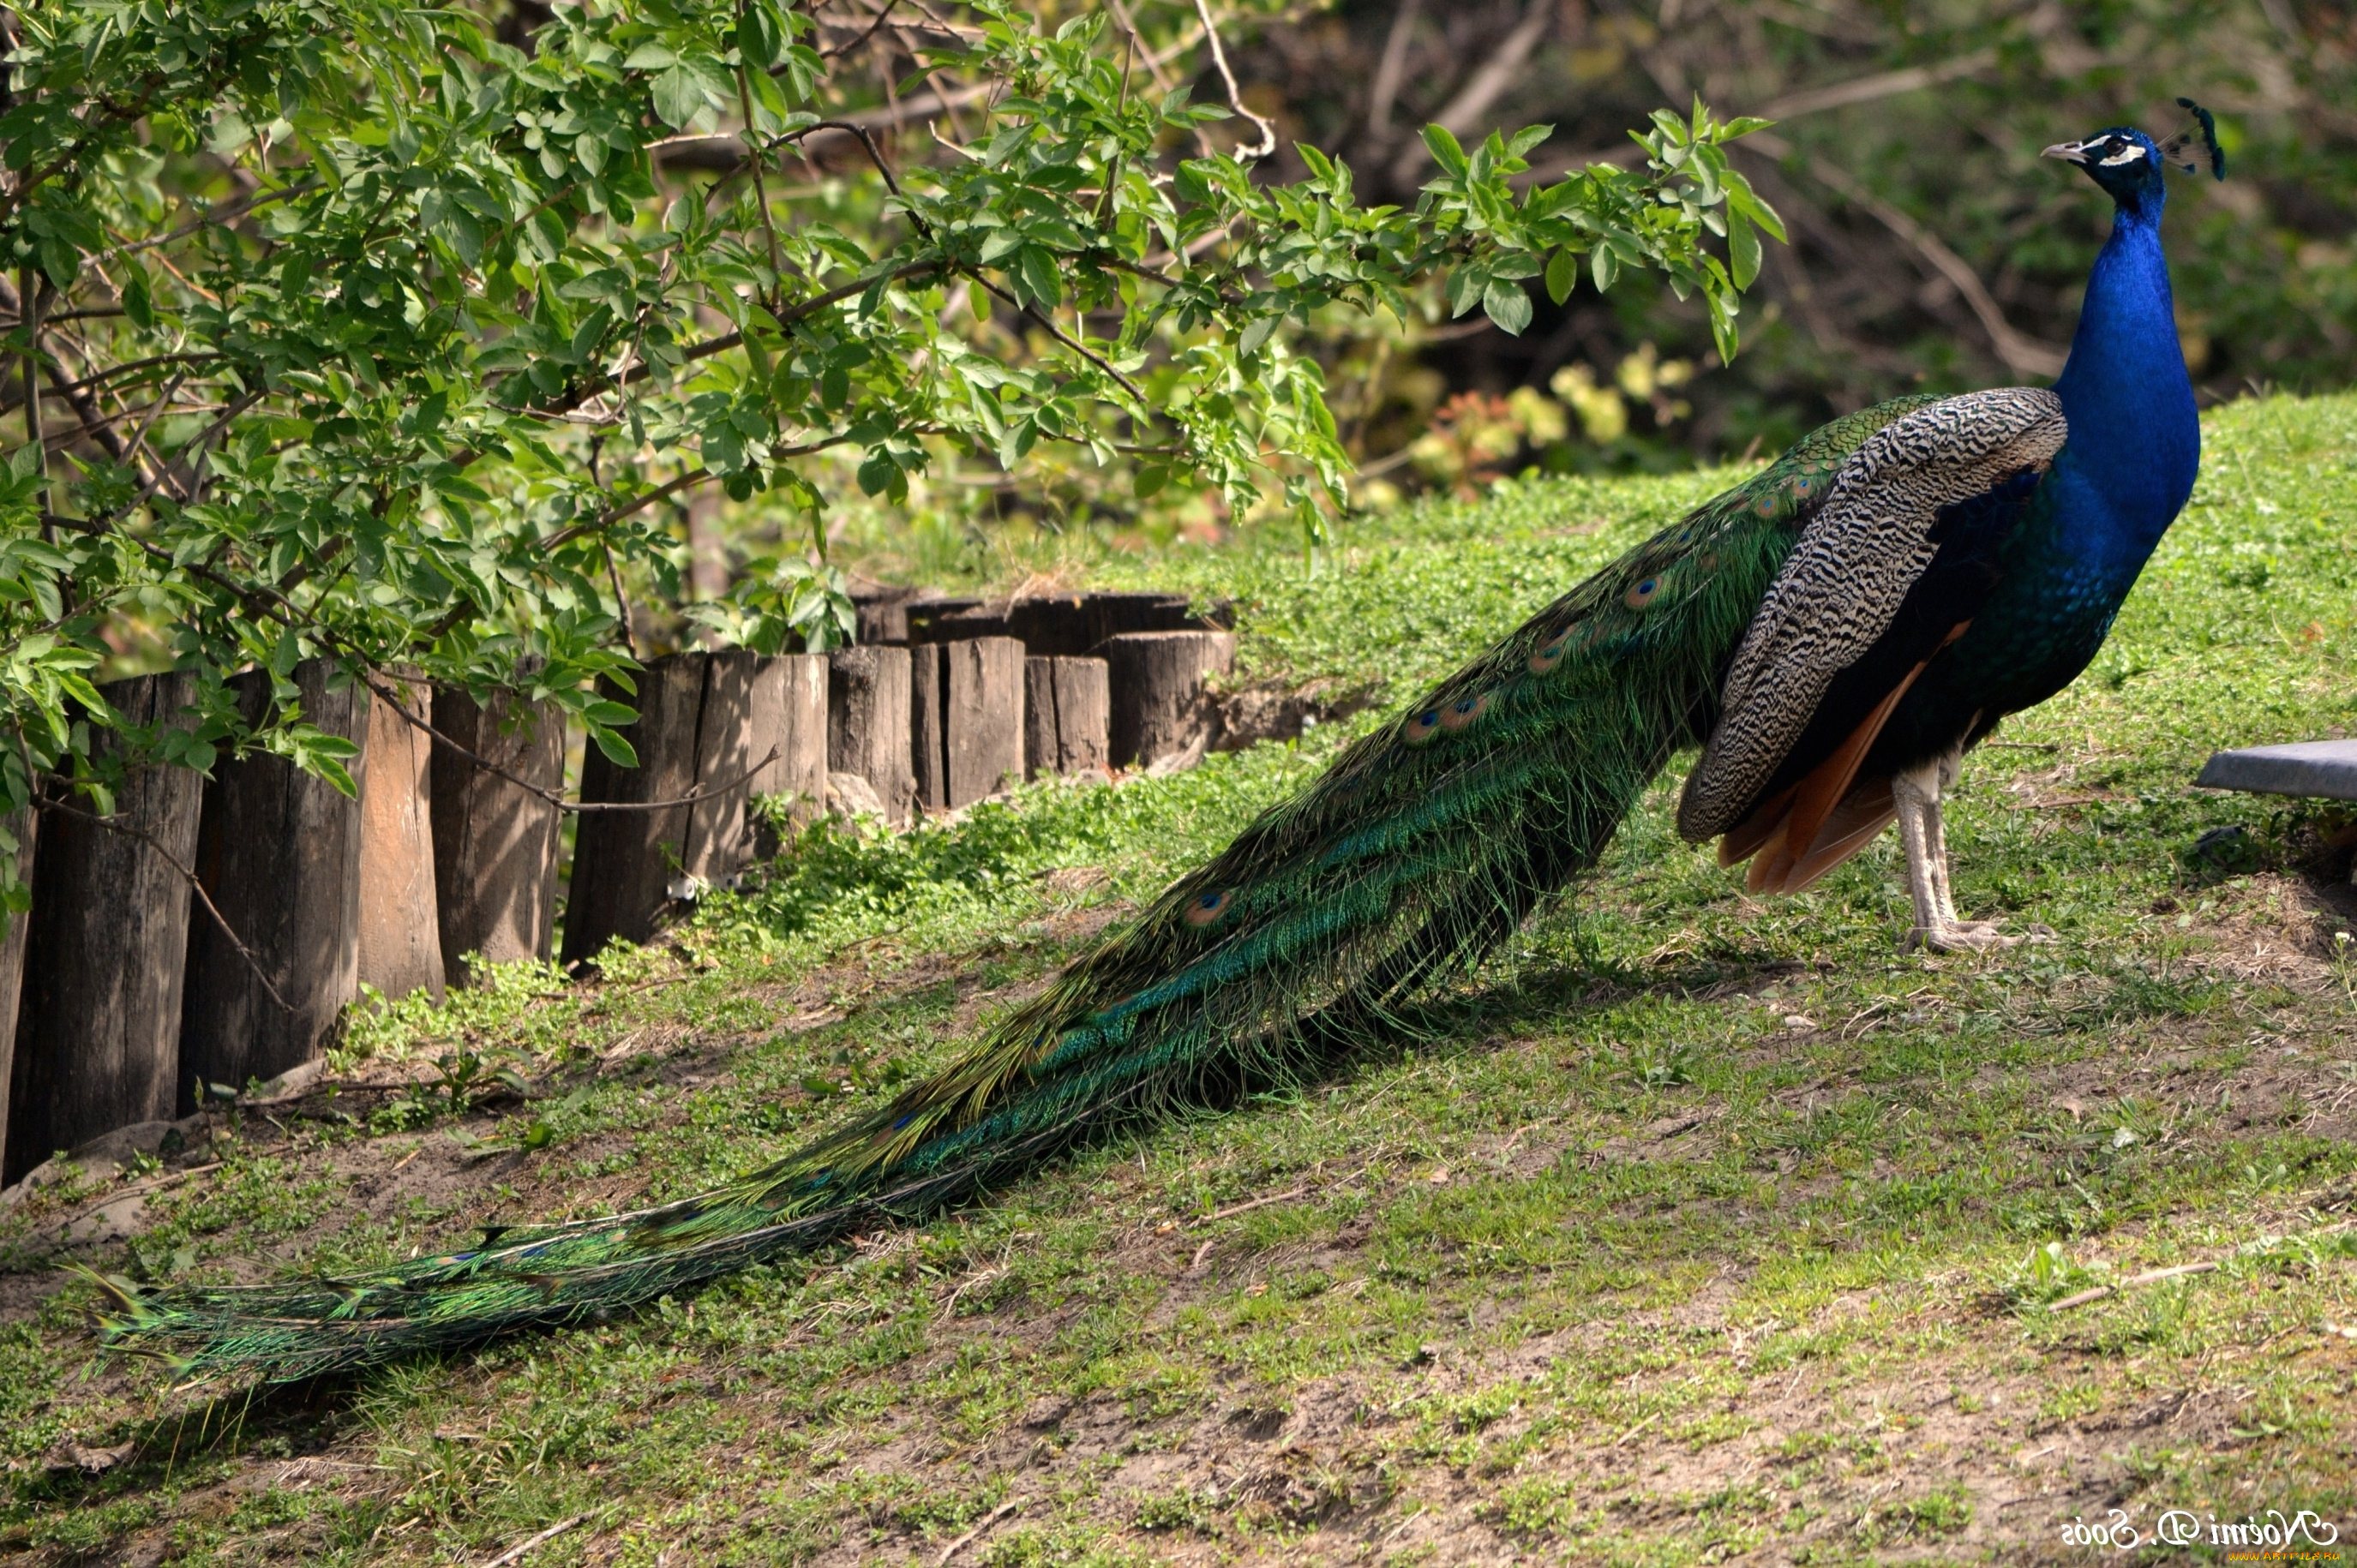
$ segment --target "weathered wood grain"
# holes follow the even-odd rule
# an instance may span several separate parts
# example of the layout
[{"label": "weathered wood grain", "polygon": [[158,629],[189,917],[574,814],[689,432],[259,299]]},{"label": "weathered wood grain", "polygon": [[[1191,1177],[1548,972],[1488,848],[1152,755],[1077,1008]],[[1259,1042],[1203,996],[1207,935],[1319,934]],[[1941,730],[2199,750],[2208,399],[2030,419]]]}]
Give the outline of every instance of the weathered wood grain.
[{"label": "weathered wood grain", "polygon": [[882,804],[886,820],[899,826],[909,821],[916,792],[910,750],[910,656],[907,648],[854,647],[829,654],[828,768],[831,772],[853,774],[867,780]]},{"label": "weathered wood grain", "polygon": [[1232,669],[1237,642],[1232,632],[1171,630],[1123,633],[1108,639],[1099,650],[1107,660],[1111,694],[1111,756],[1115,766],[1144,768],[1161,763],[1186,762],[1190,752],[1198,757],[1210,738],[1211,717],[1208,683],[1211,676]]},{"label": "weathered wood grain", "polygon": [[[468,954],[488,964],[548,959],[552,953],[560,851],[560,814],[552,805],[445,746],[436,746],[431,761],[431,807],[439,946],[447,984],[467,984]],[[437,685],[432,697],[435,728],[474,755],[541,789],[559,790],[564,783],[565,725],[561,713],[549,703],[529,703],[515,691],[494,691],[482,704],[460,686]]]},{"label": "weathered wood grain", "polygon": [[[576,827],[574,864],[565,908],[562,959],[567,965],[592,958],[613,939],[642,942],[651,938],[669,902],[673,870],[687,843],[690,806],[677,805],[660,810],[582,814]],[[696,727],[702,704],[705,654],[683,653],[653,660],[637,675],[635,696],[615,685],[605,694],[637,708],[638,720],[619,732],[635,750],[638,766],[624,768],[593,745],[585,749],[581,792],[584,803],[676,800],[689,794],[694,782]]]},{"label": "weathered wood grain", "polygon": [[[196,856],[206,780],[185,768],[156,768],[130,775],[115,791],[116,820],[153,838],[154,844],[62,811],[43,812],[34,862],[34,907],[27,924],[23,985],[16,1023],[7,1135],[0,1181],[11,1182],[52,1155],[123,1125],[172,1117],[179,1077],[179,1038],[191,904],[190,888],[166,854],[188,866]],[[174,672],[111,682],[101,693],[131,725],[177,724],[196,695],[193,677]],[[60,797],[86,811],[87,797]]]},{"label": "weathered wood grain", "polygon": [[[367,752],[369,761],[361,800],[358,979],[394,1000],[423,989],[439,1002],[445,995],[445,972],[440,945],[431,806],[432,740],[382,696],[371,693]],[[412,716],[432,723],[432,689],[421,680],[392,682]]]},{"label": "weathered wood grain", "polygon": [[1110,770],[1110,698],[1107,660],[1091,656],[1027,659],[1025,722],[1027,777],[1075,776]]}]

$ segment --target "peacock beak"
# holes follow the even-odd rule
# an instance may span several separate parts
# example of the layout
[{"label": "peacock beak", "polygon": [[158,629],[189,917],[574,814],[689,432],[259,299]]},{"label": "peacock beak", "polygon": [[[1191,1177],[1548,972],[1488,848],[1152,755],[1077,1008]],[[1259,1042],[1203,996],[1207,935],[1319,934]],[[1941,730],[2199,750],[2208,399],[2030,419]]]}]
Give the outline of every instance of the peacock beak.
[{"label": "peacock beak", "polygon": [[2083,165],[2088,161],[2084,143],[2067,142],[2046,146],[2041,153],[2041,156],[2055,158]]}]

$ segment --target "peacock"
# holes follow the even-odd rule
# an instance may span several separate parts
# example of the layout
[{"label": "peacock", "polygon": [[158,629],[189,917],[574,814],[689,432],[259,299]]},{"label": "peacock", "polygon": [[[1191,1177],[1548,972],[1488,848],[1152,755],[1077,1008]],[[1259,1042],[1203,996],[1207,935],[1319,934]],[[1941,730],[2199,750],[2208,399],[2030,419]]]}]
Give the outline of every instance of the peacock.
[{"label": "peacock", "polygon": [[1765,893],[1803,889],[1898,822],[1917,942],[1937,950],[1977,950],[2016,940],[1954,911],[1940,809],[1964,755],[2004,719],[2058,693],[2089,663],[2145,562],[2190,495],[2200,460],[2195,401],[2179,346],[2160,238],[2164,164],[2225,173],[2210,114],[2183,100],[2197,124],[2165,145],[2127,126],[2044,149],[2083,168],[2115,203],[2115,226],[2093,269],[2067,366],[2054,387],[1903,397],[1835,420],[1551,604],[1412,707],[1349,746],[1324,774],[1107,937],[946,1069],[802,1150],[713,1192],[619,1218],[487,1230],[474,1246],[362,1274],[228,1288],[104,1282],[103,1343],[170,1358],[185,1375],[297,1379],[618,1310],[741,1268],[936,1212],[1082,1142],[1138,1126],[1175,1104],[1230,1103],[1256,1088],[1315,1077],[1415,1023],[1415,1004],[1493,949],[1541,903],[1592,866],[1648,783],[1683,749],[1701,746],[1677,806],[1677,828]]}]

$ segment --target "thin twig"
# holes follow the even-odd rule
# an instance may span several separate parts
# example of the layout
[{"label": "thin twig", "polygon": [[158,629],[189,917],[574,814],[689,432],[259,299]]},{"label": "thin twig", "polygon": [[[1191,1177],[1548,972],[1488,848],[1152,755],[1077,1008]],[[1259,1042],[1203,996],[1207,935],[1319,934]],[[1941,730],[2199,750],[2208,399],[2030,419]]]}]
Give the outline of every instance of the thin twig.
[{"label": "thin twig", "polygon": [[979,1537],[1000,1519],[1016,1510],[1020,1505],[1021,1499],[1010,1499],[997,1507],[977,1525],[951,1542],[936,1559],[936,1568],[943,1568],[961,1551]]},{"label": "thin twig", "polygon": [[859,37],[839,47],[820,50],[822,59],[834,58],[853,51],[865,46],[885,24],[898,5],[899,0],[886,0],[886,4],[877,11],[875,19]]},{"label": "thin twig", "polygon": [[[1803,163],[1811,176],[1869,214],[1913,250],[1962,295],[1988,337],[1999,359],[2018,374],[2058,377],[2066,360],[2066,351],[2031,338],[2013,327],[1970,264],[1905,211],[1880,199],[1845,169],[1824,158],[1809,156]],[[1781,160],[1792,153],[1791,145],[1773,134],[1762,131],[1738,145],[1764,156]]]},{"label": "thin twig", "polygon": [[480,1568],[504,1568],[517,1562],[534,1548],[583,1522],[589,1516],[585,1513],[572,1516],[521,1542],[483,1563]]},{"label": "thin twig", "polygon": [[[1523,70],[1532,51],[1552,24],[1555,11],[1551,0],[1533,0],[1526,13],[1445,106],[1434,117],[1435,122],[1454,134],[1466,135],[1478,125],[1499,98],[1512,88]],[[1405,186],[1414,179],[1431,155],[1421,136],[1410,137],[1390,170],[1394,182]]]},{"label": "thin twig", "polygon": [[127,1188],[112,1193],[100,1202],[60,1223],[59,1230],[64,1230],[128,1197],[160,1190],[197,1176],[220,1168],[224,1162],[216,1161],[187,1169]]},{"label": "thin twig", "polygon": [[2064,1311],[2098,1301],[2123,1290],[2138,1287],[2173,1278],[2194,1275],[2216,1271],[2222,1265],[2213,1261],[2151,1270],[2128,1277],[2113,1285],[2097,1286],[2054,1302],[2047,1309],[2050,1313]]},{"label": "thin twig", "polygon": [[1249,109],[1244,103],[1205,0],[1195,0],[1195,8],[1204,29],[1215,66],[1224,84],[1230,103],[1236,113],[1254,123],[1263,134],[1260,145],[1251,148],[1237,147],[1233,155],[1239,162],[1267,157],[1276,149],[1275,129],[1273,123]]},{"label": "thin twig", "polygon": [[1205,1218],[1202,1223],[1211,1223],[1234,1217],[1264,1207],[1305,1197],[1309,1189],[1306,1187],[1298,1187],[1284,1192],[1262,1197],[1222,1208]]},{"label": "thin twig", "polygon": [[122,835],[145,842],[188,885],[273,1001],[283,1011],[292,1015],[296,1011],[280,993],[251,950],[247,948],[216,906],[199,878],[154,835],[139,828],[81,810],[64,802],[35,796],[34,804],[39,810],[63,812]]},{"label": "thin twig", "polygon": [[560,793],[531,782],[482,757],[412,713],[396,693],[379,684],[372,671],[364,671],[361,678],[372,693],[387,703],[401,719],[476,768],[507,782],[561,811],[581,814],[659,811],[689,805],[726,793],[749,781],[779,759],[779,748],[773,745],[761,759],[740,774],[712,785],[701,786],[683,797],[643,802],[576,802],[565,800]]},{"label": "thin twig", "polygon": [[1143,390],[1107,360],[1065,333],[1042,313],[989,281],[981,273],[968,269],[966,274],[1003,302],[1017,309],[1047,330],[1054,338],[1094,364],[1115,381],[1144,406],[1149,403]]}]

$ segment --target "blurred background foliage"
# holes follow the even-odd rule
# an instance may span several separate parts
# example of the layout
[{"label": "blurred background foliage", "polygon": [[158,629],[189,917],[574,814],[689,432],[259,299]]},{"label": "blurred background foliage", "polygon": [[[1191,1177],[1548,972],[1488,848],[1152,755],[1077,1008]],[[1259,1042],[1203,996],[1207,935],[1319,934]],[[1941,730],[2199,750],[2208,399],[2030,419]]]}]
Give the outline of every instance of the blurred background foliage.
[{"label": "blurred background foliage", "polygon": [[[2168,231],[2183,343],[2205,405],[2265,387],[2313,392],[2348,384],[2357,352],[2357,7],[2319,0],[1869,3],[1866,0],[1398,0],[1246,4],[1211,10],[1247,107],[1274,124],[1278,147],[1258,177],[1291,180],[1309,172],[1296,145],[1307,142],[1349,163],[1366,199],[1409,203],[1434,170],[1418,129],[1436,121],[1469,141],[1495,127],[1553,124],[1527,178],[1553,178],[1587,162],[1634,160],[1628,131],[1663,106],[1767,115],[1776,125],[1736,145],[1735,161],[1789,225],[1746,304],[1738,362],[1718,361],[1702,306],[1640,276],[1601,294],[1587,277],[1560,307],[1533,281],[1534,322],[1517,337],[1427,298],[1419,321],[1320,317],[1301,338],[1323,366],[1343,439],[1360,467],[1359,506],[1382,509],[1424,490],[1467,495],[1519,471],[1657,471],[1770,454],[1826,418],[1904,392],[2044,381],[2061,368],[2087,267],[2109,228],[2108,208],[2076,173],[2038,158],[2041,146],[2120,123],[2168,134],[2186,124],[2179,95],[2214,108],[2232,164],[2225,183],[2173,177]],[[1238,518],[1216,496],[1166,490],[1146,499],[1083,456],[1014,477],[945,458],[889,506],[830,485],[837,556],[870,576],[949,585],[1084,580],[1114,555],[1178,544],[1298,549],[1277,512]],[[920,0],[820,0],[813,9],[829,49],[871,55],[874,114],[907,158],[937,155],[925,126],[940,95],[922,91],[921,46],[896,24]],[[1226,100],[1194,0],[1052,0],[1045,19],[1107,4],[1146,45],[1143,67],[1210,103]],[[718,596],[732,560],[771,549],[781,524],[713,499],[678,513],[682,593]],[[848,228],[872,222],[879,193],[849,161],[815,172]],[[1239,117],[1200,133],[1221,148],[1257,139],[1261,129]]]}]

